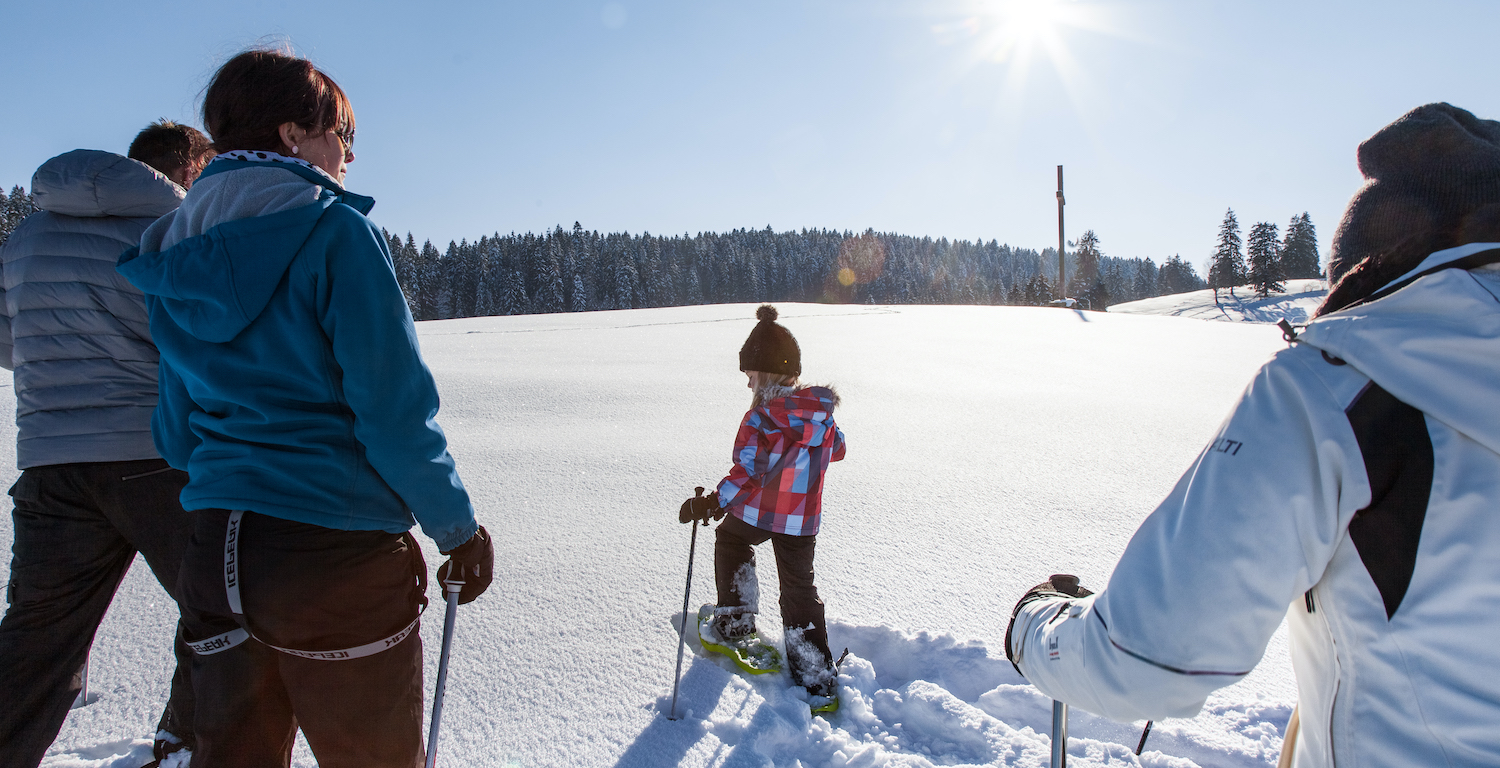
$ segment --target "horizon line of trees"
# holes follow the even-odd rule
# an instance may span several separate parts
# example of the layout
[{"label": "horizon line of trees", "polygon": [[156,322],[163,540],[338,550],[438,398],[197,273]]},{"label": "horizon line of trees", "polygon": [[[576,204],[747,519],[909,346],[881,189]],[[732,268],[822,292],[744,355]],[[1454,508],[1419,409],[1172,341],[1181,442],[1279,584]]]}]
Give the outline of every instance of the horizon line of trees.
[{"label": "horizon line of trees", "polygon": [[[399,281],[417,320],[765,301],[885,304],[968,304],[1040,306],[1055,298],[1056,249],[1033,250],[999,243],[910,236],[866,230],[862,233],[821,229],[775,232],[771,227],[667,236],[589,231],[576,222],[570,232],[557,225],[551,232],[483,236],[477,241],[451,241],[441,253],[429,240],[419,246],[410,231],[403,237],[386,232]],[[1102,255],[1095,233],[1087,231],[1065,257],[1069,294],[1086,296],[1092,308],[1100,311],[1110,304],[1205,288],[1206,284],[1189,262],[1174,255],[1159,267],[1149,258],[1122,259]]]},{"label": "horizon line of trees", "polygon": [[[441,253],[429,240],[419,246],[410,231],[403,239],[382,229],[390,247],[397,278],[417,320],[739,302],[794,301],[827,303],[1045,305],[1056,297],[1056,249],[1036,250],[989,242],[821,229],[775,232],[771,227],[667,236],[589,231],[576,222],[570,232],[557,225],[551,232],[484,236],[476,241],[451,241]],[[1096,234],[1088,229],[1065,255],[1066,295],[1085,298],[1090,309],[1103,310],[1111,304],[1200,289],[1208,285],[1189,262],[1174,254],[1159,266],[1151,259],[1106,257]],[[17,186],[0,199],[0,243],[37,206],[23,187]]]}]

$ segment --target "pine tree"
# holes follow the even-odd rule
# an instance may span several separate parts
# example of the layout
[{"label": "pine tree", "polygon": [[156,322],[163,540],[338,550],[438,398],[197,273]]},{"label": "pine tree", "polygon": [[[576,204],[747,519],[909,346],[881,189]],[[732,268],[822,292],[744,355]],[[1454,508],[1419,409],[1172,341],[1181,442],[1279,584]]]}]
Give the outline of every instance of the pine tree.
[{"label": "pine tree", "polygon": [[1192,265],[1184,260],[1178,255],[1174,255],[1164,262],[1158,272],[1158,295],[1168,295],[1198,290],[1204,287],[1204,281],[1197,274]]},{"label": "pine tree", "polygon": [[528,303],[525,291],[524,278],[520,269],[512,269],[504,273],[501,294],[499,302],[500,313],[504,315],[517,315],[527,313]]},{"label": "pine tree", "polygon": [[1317,278],[1322,276],[1321,260],[1318,250],[1315,229],[1307,212],[1298,216],[1294,216],[1287,227],[1281,249],[1283,270],[1286,277],[1292,279]]},{"label": "pine tree", "polygon": [[1091,292],[1100,278],[1100,263],[1102,256],[1097,235],[1090,228],[1081,235],[1075,245],[1075,253],[1076,265],[1071,274],[1067,294],[1075,296],[1080,296]]},{"label": "pine tree", "polygon": [[564,288],[561,273],[562,252],[565,238],[569,237],[558,225],[541,251],[537,263],[535,290],[532,296],[533,311],[539,313],[553,313],[565,311]]},{"label": "pine tree", "polygon": [[0,196],[0,244],[4,244],[11,232],[27,217],[39,210],[35,204],[33,198],[23,187],[15,185],[8,196]]},{"label": "pine tree", "polygon": [[587,295],[587,290],[584,284],[581,274],[575,273],[572,280],[571,302],[569,308],[569,312],[582,312],[588,310]]},{"label": "pine tree", "polygon": [[1157,296],[1158,270],[1151,258],[1147,258],[1137,264],[1132,286],[1132,300],[1138,300]]},{"label": "pine tree", "polygon": [[1268,222],[1261,222],[1254,225],[1250,231],[1247,250],[1249,263],[1247,281],[1254,290],[1256,296],[1264,298],[1273,293],[1285,293],[1285,279],[1282,269],[1278,226]]},{"label": "pine tree", "polygon": [[417,259],[419,292],[418,297],[419,313],[418,320],[439,319],[439,298],[444,289],[440,254],[429,240],[424,242]]},{"label": "pine tree", "polygon": [[1216,296],[1220,288],[1228,288],[1232,296],[1234,287],[1245,282],[1246,267],[1238,221],[1232,209],[1228,210],[1219,231],[1219,240],[1213,254],[1208,281]]}]

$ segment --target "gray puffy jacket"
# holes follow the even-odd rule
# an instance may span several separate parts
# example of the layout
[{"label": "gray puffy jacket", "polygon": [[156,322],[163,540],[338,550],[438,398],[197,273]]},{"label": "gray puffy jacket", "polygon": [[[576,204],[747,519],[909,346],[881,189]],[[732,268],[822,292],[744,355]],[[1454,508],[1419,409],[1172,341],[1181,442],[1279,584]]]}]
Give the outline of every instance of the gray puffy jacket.
[{"label": "gray puffy jacket", "polygon": [[22,221],[0,250],[0,365],[14,371],[18,436],[17,455],[19,469],[64,463],[118,461],[157,458],[149,423],[157,400],[158,352],[152,342],[142,294],[115,270],[117,258],[126,249],[137,244],[142,233],[156,218],[178,207],[186,191],[149,166],[116,154],[93,150],[75,150],[46,161],[32,178],[32,193],[40,211]]}]

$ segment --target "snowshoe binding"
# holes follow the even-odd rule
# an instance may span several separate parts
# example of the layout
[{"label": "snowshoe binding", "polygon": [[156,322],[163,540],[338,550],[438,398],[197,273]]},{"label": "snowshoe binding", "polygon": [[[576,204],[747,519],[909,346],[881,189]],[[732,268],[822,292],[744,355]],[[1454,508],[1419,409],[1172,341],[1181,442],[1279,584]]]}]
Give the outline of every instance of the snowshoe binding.
[{"label": "snowshoe binding", "polygon": [[716,626],[716,606],[704,605],[698,613],[698,628],[700,643],[705,650],[729,657],[736,665],[749,674],[764,674],[778,672],[783,668],[781,654],[774,646],[764,643],[754,631],[730,638],[723,637]]},{"label": "snowshoe binding", "polygon": [[810,709],[813,714],[829,714],[836,713],[839,708],[839,674],[842,664],[849,654],[847,647],[833,666],[830,678],[805,687],[808,692]]}]

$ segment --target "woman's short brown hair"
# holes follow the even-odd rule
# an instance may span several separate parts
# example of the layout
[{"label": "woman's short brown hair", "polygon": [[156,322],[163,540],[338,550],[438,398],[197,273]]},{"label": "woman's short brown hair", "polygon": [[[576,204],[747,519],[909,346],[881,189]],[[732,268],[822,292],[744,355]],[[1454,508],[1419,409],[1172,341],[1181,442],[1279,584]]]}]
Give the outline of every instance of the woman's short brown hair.
[{"label": "woman's short brown hair", "polygon": [[302,58],[270,49],[251,49],[234,56],[216,72],[205,94],[203,106],[203,123],[213,140],[213,148],[219,152],[234,150],[280,150],[283,145],[279,132],[280,125],[292,122],[311,132],[319,133],[330,130],[351,133],[356,125],[353,110],[346,95],[333,79]]}]

